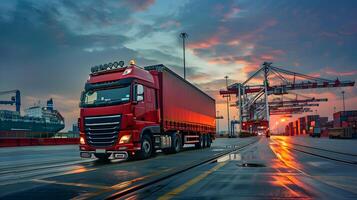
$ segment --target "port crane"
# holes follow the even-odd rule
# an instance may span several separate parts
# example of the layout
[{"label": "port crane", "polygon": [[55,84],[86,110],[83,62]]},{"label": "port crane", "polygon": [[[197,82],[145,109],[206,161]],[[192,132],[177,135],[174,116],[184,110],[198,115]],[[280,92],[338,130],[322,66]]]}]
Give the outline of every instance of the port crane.
[{"label": "port crane", "polygon": [[258,126],[265,126],[269,131],[269,125],[270,115],[288,115],[297,114],[305,112],[312,112],[310,107],[319,106],[317,102],[324,102],[328,100],[325,98],[315,98],[307,97],[303,99],[282,98],[278,101],[269,99],[269,96],[284,96],[290,94],[294,91],[298,90],[313,89],[355,86],[355,82],[351,81],[331,80],[295,72],[284,69],[281,67],[276,67],[270,62],[265,62],[261,65],[260,69],[253,73],[247,80],[242,83],[235,83],[229,86],[224,90],[220,90],[220,95],[236,95],[237,99],[235,104],[238,109],[239,132],[242,132],[242,126],[245,131],[247,127]]},{"label": "port crane", "polygon": [[18,90],[11,90],[9,91],[2,91],[0,92],[0,96],[3,95],[14,93],[15,95],[10,98],[12,99],[8,100],[0,100],[0,105],[15,105],[16,107],[16,111],[19,112],[20,112],[21,104],[21,100],[20,91]]}]

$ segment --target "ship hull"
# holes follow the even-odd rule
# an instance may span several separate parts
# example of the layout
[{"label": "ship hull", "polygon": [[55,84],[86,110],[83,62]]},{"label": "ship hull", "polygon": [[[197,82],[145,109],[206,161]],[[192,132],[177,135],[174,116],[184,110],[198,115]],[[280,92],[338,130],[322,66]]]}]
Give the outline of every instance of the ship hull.
[{"label": "ship hull", "polygon": [[51,137],[61,130],[64,129],[64,125],[62,124],[48,123],[29,121],[28,122],[24,121],[16,121],[0,120],[0,132],[1,136],[10,137]]}]

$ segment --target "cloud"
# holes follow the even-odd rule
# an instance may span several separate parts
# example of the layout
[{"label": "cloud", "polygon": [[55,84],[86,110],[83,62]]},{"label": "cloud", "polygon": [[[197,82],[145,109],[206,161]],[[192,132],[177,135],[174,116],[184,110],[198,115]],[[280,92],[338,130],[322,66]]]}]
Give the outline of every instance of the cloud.
[{"label": "cloud", "polygon": [[197,49],[205,49],[210,48],[220,43],[219,37],[217,36],[211,36],[213,37],[206,39],[208,40],[193,42],[188,44],[188,48]]},{"label": "cloud", "polygon": [[147,7],[149,7],[155,3],[155,0],[127,0],[122,3],[125,5],[127,5],[137,11],[143,11],[147,9],[149,8]]},{"label": "cloud", "polygon": [[328,75],[341,77],[342,76],[355,76],[357,74],[357,70],[347,71],[338,71],[330,67],[328,67],[322,71]]},{"label": "cloud", "polygon": [[237,17],[237,14],[241,12],[241,9],[238,7],[232,7],[226,14],[225,12],[223,19],[226,20],[227,20]]},{"label": "cloud", "polygon": [[[235,81],[243,82],[248,76],[255,72],[264,61],[271,61],[285,69],[330,79],[339,76],[356,77],[356,61],[355,48],[357,44],[356,29],[356,1],[341,2],[302,1],[297,2],[273,1],[268,0],[263,3],[251,1],[230,1],[208,0],[203,3],[199,1],[161,1],[155,2],[151,0],[133,1],[99,0],[77,1],[46,1],[22,0],[20,1],[5,1],[0,4],[0,37],[1,71],[7,73],[0,73],[0,90],[19,88],[25,96],[45,98],[52,94],[75,100],[88,76],[90,66],[117,60],[128,60],[135,58],[139,65],[163,63],[182,75],[181,41],[178,35],[183,31],[189,34],[187,41],[187,53],[188,79],[197,84],[221,102],[223,97],[217,96],[219,89],[224,88],[224,80],[217,79],[227,74]],[[64,104],[61,109],[67,112]],[[219,104],[218,109],[225,107]],[[258,77],[257,82],[262,82]]]}]

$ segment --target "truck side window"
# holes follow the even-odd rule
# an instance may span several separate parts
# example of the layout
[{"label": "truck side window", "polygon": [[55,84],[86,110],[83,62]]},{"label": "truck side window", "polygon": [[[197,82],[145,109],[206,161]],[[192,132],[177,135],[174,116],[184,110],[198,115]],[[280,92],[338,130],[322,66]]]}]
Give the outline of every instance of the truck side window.
[{"label": "truck side window", "polygon": [[143,101],[144,99],[144,89],[143,85],[137,84],[135,85],[136,89],[135,87],[136,95],[136,101]]}]

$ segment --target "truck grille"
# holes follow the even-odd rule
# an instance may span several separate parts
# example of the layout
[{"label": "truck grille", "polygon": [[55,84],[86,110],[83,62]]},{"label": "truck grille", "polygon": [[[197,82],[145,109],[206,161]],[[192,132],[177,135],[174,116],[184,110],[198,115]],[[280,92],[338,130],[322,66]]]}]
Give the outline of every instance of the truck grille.
[{"label": "truck grille", "polygon": [[105,147],[112,146],[117,142],[118,138],[118,133],[120,129],[121,115],[108,115],[108,116],[86,117],[84,122],[85,126],[85,132],[87,141],[89,145],[97,147]]}]

